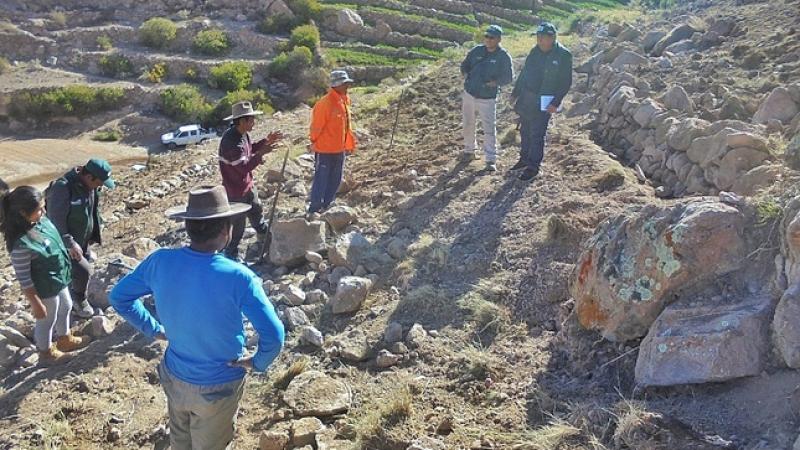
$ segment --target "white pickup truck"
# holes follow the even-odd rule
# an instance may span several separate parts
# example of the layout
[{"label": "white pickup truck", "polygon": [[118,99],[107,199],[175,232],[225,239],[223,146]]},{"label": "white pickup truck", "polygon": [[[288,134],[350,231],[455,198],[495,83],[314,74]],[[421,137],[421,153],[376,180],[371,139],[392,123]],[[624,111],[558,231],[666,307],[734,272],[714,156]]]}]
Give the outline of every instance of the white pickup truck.
[{"label": "white pickup truck", "polygon": [[192,144],[202,143],[209,139],[216,137],[217,135],[215,131],[205,129],[196,124],[178,127],[178,129],[172,132],[161,135],[161,142],[170,149],[174,149],[180,146],[184,146]]}]

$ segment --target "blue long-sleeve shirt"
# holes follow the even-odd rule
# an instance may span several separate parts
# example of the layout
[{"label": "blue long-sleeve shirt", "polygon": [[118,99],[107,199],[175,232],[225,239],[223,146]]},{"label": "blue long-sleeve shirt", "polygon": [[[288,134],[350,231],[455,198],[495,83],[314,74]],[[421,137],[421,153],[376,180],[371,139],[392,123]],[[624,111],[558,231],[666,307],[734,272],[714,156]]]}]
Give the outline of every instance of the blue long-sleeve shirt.
[{"label": "blue long-sleeve shirt", "polygon": [[[245,373],[244,369],[227,365],[243,355],[246,340],[242,314],[249,319],[259,336],[257,351],[252,360],[255,371],[264,371],[278,355],[284,343],[284,328],[262,287],[260,279],[248,268],[219,254],[203,253],[185,247],[177,249],[161,249],[150,255],[114,287],[109,296],[110,303],[121,316],[146,336],[155,337],[160,331],[165,334],[169,343],[165,356],[165,364],[172,374],[182,381],[200,385],[211,385],[224,383],[242,378]],[[154,297],[159,321],[145,308],[140,298],[151,293]]]}]

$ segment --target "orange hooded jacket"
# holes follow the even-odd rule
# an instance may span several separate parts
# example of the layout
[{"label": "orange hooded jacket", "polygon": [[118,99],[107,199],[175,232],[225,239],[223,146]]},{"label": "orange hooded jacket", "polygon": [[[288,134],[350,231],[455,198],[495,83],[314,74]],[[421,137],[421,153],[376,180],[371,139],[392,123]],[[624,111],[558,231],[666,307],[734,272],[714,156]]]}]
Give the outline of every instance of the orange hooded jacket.
[{"label": "orange hooded jacket", "polygon": [[340,153],[344,151],[351,152],[355,150],[357,141],[351,125],[350,100],[347,95],[341,95],[331,88],[328,93],[319,100],[313,108],[309,135],[313,151],[320,153]]}]

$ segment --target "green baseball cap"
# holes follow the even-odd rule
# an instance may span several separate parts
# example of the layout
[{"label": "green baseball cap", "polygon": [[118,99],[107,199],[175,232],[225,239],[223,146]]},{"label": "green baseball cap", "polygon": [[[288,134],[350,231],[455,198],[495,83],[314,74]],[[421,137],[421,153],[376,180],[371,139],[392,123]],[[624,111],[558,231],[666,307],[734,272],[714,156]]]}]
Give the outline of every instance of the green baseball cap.
[{"label": "green baseball cap", "polygon": [[115,183],[111,177],[111,165],[105,160],[97,158],[92,158],[84,165],[84,169],[89,173],[102,181],[105,187],[112,189],[115,187]]},{"label": "green baseball cap", "polygon": [[497,25],[491,25],[486,29],[485,34],[487,36],[498,37],[502,37],[503,31],[501,27]]},{"label": "green baseball cap", "polygon": [[555,35],[557,34],[557,29],[555,25],[549,22],[541,22],[536,30],[536,34]]}]

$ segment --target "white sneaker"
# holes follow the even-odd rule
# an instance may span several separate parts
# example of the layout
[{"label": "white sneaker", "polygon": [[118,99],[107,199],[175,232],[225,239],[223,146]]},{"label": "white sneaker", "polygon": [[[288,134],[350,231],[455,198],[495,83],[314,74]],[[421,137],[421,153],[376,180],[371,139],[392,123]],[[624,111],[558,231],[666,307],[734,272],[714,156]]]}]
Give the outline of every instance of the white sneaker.
[{"label": "white sneaker", "polygon": [[496,172],[497,170],[497,168],[495,162],[487,162],[485,168],[486,171],[489,172]]}]

